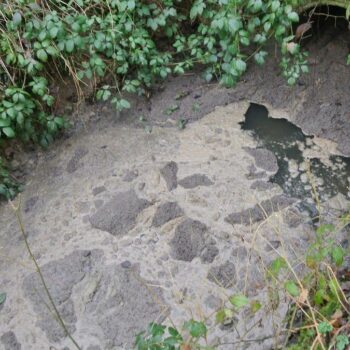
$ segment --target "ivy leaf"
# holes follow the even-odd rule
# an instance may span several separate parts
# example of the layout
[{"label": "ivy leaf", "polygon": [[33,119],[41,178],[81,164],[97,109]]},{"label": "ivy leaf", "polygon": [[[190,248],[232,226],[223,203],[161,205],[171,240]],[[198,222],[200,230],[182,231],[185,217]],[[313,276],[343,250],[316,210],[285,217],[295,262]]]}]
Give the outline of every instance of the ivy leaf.
[{"label": "ivy leaf", "polygon": [[134,10],[135,8],[135,0],[129,0],[127,4],[128,9],[130,10]]},{"label": "ivy leaf", "polygon": [[241,29],[242,25],[242,23],[239,19],[235,18],[230,18],[232,19],[229,19],[228,23],[229,27],[232,31],[234,33]]},{"label": "ivy leaf", "polygon": [[194,320],[189,320],[191,321],[187,321],[184,325],[184,328],[189,331],[190,335],[195,338],[205,337],[207,332],[207,329],[204,323],[203,322],[199,322]]},{"label": "ivy leaf", "polygon": [[123,99],[122,99],[118,102],[120,102],[121,107],[125,109],[129,109],[131,106],[130,104],[127,100]]},{"label": "ivy leaf", "polygon": [[74,46],[74,41],[71,39],[70,39],[66,41],[65,44],[65,48],[68,53],[69,53],[73,52],[74,48],[75,44]]},{"label": "ivy leaf", "polygon": [[203,0],[196,0],[190,11],[190,16],[191,20],[195,19],[195,18],[203,13],[204,9],[206,6]]},{"label": "ivy leaf", "polygon": [[11,138],[15,137],[15,133],[13,129],[10,127],[6,127],[2,129],[2,132],[9,138]]},{"label": "ivy leaf", "polygon": [[237,295],[235,295],[230,297],[229,300],[232,305],[238,309],[239,309],[245,306],[249,303],[249,299],[245,296],[241,294]]},{"label": "ivy leaf", "polygon": [[19,25],[22,21],[22,17],[20,13],[19,12],[15,12],[13,16],[12,20],[15,26]]},{"label": "ivy leaf", "polygon": [[255,13],[261,10],[263,5],[263,4],[262,0],[250,0],[248,4],[248,5],[251,9],[253,13]]},{"label": "ivy leaf", "polygon": [[288,18],[289,19],[293,22],[299,22],[299,15],[295,12],[294,11],[287,14]]},{"label": "ivy leaf", "polygon": [[48,56],[45,50],[43,49],[39,49],[41,50],[38,50],[36,54],[37,54],[38,59],[44,62],[46,62],[48,58]]},{"label": "ivy leaf", "polygon": [[49,32],[51,38],[56,38],[59,30],[57,27],[54,27],[50,29]]},{"label": "ivy leaf", "polygon": [[267,52],[263,51],[261,51],[257,53],[254,56],[254,58],[257,64],[262,65],[265,63],[265,58],[267,54]]},{"label": "ivy leaf", "polygon": [[288,293],[294,297],[295,297],[299,296],[300,292],[299,288],[295,283],[291,281],[287,281],[284,286]]},{"label": "ivy leaf", "polygon": [[0,118],[0,127],[5,127],[10,126],[11,122],[9,119],[4,119]]}]

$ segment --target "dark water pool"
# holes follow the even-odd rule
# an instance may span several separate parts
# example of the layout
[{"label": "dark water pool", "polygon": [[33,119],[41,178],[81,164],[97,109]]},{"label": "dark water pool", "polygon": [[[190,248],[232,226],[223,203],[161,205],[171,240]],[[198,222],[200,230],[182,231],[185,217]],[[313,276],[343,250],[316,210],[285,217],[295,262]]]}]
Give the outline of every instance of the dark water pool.
[{"label": "dark water pool", "polygon": [[320,158],[315,157],[308,159],[304,156],[305,152],[309,149],[317,149],[313,141],[313,137],[304,135],[300,128],[285,119],[276,119],[269,117],[267,109],[263,106],[256,104],[251,104],[245,116],[245,121],[241,123],[242,129],[248,131],[257,140],[259,148],[264,148],[273,152],[277,158],[279,169],[277,173],[269,180],[279,185],[285,193],[297,198],[304,199],[312,196],[311,183],[315,186],[320,199],[324,200],[337,194],[340,193],[349,197],[350,158],[336,155],[330,155],[329,160],[326,165]]}]

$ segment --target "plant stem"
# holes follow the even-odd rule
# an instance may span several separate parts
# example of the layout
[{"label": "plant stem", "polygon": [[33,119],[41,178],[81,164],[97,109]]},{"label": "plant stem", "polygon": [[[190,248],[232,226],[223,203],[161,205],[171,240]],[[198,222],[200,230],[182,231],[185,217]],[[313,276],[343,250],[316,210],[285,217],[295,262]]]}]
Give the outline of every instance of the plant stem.
[{"label": "plant stem", "polygon": [[66,335],[72,342],[78,350],[82,350],[81,348],[72,336],[69,331],[56,306],[51,294],[46,283],[43,275],[35,257],[30,247],[21,217],[20,210],[20,204],[16,207],[10,202],[15,213],[21,233],[24,239],[25,245],[30,257],[33,262],[35,266],[36,271],[39,276],[45,292],[53,309],[60,324]]}]

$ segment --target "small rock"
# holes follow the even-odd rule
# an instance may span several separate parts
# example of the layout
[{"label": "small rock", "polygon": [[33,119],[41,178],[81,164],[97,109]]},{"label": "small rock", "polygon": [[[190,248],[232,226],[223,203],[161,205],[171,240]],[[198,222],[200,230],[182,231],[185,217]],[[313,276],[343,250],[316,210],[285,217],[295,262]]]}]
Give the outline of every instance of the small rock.
[{"label": "small rock", "polygon": [[104,202],[105,201],[98,199],[100,200],[95,200],[94,203],[96,209],[100,208],[103,204]]},{"label": "small rock", "polygon": [[126,269],[129,269],[132,265],[130,261],[128,260],[124,261],[121,263],[121,265],[122,267]]},{"label": "small rock", "polygon": [[236,257],[240,260],[244,259],[247,255],[247,250],[244,246],[236,248],[232,251],[232,255]]},{"label": "small rock", "polygon": [[106,191],[106,190],[105,186],[101,186],[93,188],[92,192],[94,196],[95,196],[105,191]]},{"label": "small rock", "polygon": [[205,243],[208,232],[207,226],[199,221],[188,218],[176,227],[174,236],[170,243],[172,249],[171,254],[175,259],[190,262],[196,257],[201,256],[201,260],[204,262],[208,261],[212,261],[218,253],[218,249],[213,245],[208,245]]},{"label": "small rock", "polygon": [[278,240],[272,240],[268,242],[271,244],[266,244],[265,251],[268,252],[273,251],[271,250],[277,249],[281,246],[281,242]]},{"label": "small rock", "polygon": [[147,200],[138,198],[134,190],[129,190],[129,191],[118,193],[115,197],[98,209],[96,213],[90,216],[90,223],[94,228],[106,231],[115,236],[122,236],[128,233],[128,231],[136,225],[136,219],[139,213],[152,204]]},{"label": "small rock", "polygon": [[168,190],[170,191],[176,188],[177,186],[177,176],[178,168],[177,163],[176,163],[173,161],[169,162],[160,170],[160,172],[164,179],[166,183]]},{"label": "small rock", "polygon": [[21,345],[18,341],[14,332],[10,331],[8,331],[1,336],[0,339],[4,347],[4,350],[21,350]]},{"label": "small rock", "polygon": [[255,149],[249,147],[245,147],[244,150],[248,153],[254,158],[256,166],[269,172],[276,173],[278,170],[277,158],[276,157],[272,152],[266,149],[260,148]]},{"label": "small rock", "polygon": [[236,270],[234,264],[228,261],[224,262],[226,263],[220,265],[211,267],[208,274],[207,279],[225,288],[228,288],[234,285],[236,277]]},{"label": "small rock", "polygon": [[139,174],[137,170],[127,170],[123,178],[123,181],[127,182],[131,182],[137,178]]},{"label": "small rock", "polygon": [[214,184],[206,175],[202,174],[194,174],[180,180],[178,183],[181,186],[187,189],[192,189],[199,186],[210,186]]},{"label": "small rock", "polygon": [[38,196],[34,196],[25,201],[24,208],[24,212],[26,212],[26,213],[32,210],[35,205],[37,202],[39,198]]},{"label": "small rock", "polygon": [[138,184],[138,190],[141,191],[145,188],[145,184],[146,183],[142,182]]},{"label": "small rock", "polygon": [[276,195],[270,199],[263,201],[252,208],[247,209],[240,212],[229,214],[225,219],[225,221],[233,225],[236,224],[249,225],[261,221],[265,219],[273,213],[281,210],[291,205],[295,202],[295,199],[288,197],[284,195]]},{"label": "small rock", "polygon": [[210,245],[206,247],[205,247],[203,251],[202,250],[201,255],[200,257],[202,262],[205,263],[212,263],[217,255],[219,254],[219,249],[215,246],[217,245]]},{"label": "small rock", "polygon": [[208,295],[204,301],[205,305],[207,305],[209,308],[217,310],[223,305],[223,303],[221,299],[213,295]]},{"label": "small rock", "polygon": [[257,180],[252,184],[250,188],[253,189],[255,189],[259,191],[264,191],[272,189],[275,185],[270,182],[259,180]]},{"label": "small rock", "polygon": [[86,148],[80,147],[76,149],[73,156],[69,161],[66,169],[68,173],[72,173],[76,171],[78,169],[80,160],[88,154],[88,150]]},{"label": "small rock", "polygon": [[156,212],[153,218],[152,225],[152,226],[157,227],[163,226],[166,223],[174,219],[183,215],[184,213],[183,211],[176,202],[166,202],[158,207]]}]

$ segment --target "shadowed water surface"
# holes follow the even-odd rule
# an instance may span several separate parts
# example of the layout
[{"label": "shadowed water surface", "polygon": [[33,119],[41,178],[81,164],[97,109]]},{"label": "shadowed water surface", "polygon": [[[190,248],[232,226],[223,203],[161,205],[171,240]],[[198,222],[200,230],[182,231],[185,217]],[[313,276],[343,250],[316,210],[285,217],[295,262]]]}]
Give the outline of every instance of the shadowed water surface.
[{"label": "shadowed water surface", "polygon": [[258,147],[267,149],[273,152],[277,158],[279,170],[275,175],[270,178],[270,181],[279,185],[285,193],[297,198],[303,199],[306,197],[312,197],[312,193],[311,184],[314,185],[321,200],[324,200],[339,193],[349,196],[350,158],[336,155],[331,155],[327,164],[323,163],[319,157],[307,159],[304,155],[305,150],[315,148],[312,136],[306,136],[299,127],[284,119],[276,119],[269,117],[267,109],[263,106],[256,104],[251,104],[245,116],[245,121],[241,123],[242,129],[251,133],[258,143]]}]

